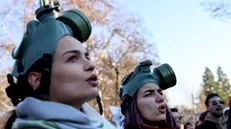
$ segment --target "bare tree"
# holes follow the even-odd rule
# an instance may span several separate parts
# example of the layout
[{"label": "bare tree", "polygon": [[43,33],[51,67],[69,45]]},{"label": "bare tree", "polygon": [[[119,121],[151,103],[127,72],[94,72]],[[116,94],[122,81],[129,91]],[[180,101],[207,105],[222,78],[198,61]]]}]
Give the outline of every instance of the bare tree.
[{"label": "bare tree", "polygon": [[202,4],[200,4],[205,10],[206,11],[210,13],[213,18],[216,18],[221,20],[224,21],[228,22],[230,20],[231,16],[231,1],[229,0],[206,0],[200,3]]}]

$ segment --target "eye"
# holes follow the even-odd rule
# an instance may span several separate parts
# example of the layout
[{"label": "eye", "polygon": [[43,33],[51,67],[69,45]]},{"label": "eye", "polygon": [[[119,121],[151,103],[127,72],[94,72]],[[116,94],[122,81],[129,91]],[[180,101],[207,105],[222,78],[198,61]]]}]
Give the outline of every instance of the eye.
[{"label": "eye", "polygon": [[158,93],[162,96],[163,95],[163,91],[160,89],[159,88]]},{"label": "eye", "polygon": [[89,54],[88,56],[85,56],[86,59],[90,60]]},{"label": "eye", "polygon": [[148,90],[150,91],[146,91],[144,95],[144,97],[149,97],[147,96],[153,95],[151,94],[155,91],[152,90]]},{"label": "eye", "polygon": [[216,101],[212,101],[211,104],[215,106],[216,105],[218,105],[219,101],[218,102]]},{"label": "eye", "polygon": [[212,103],[212,105],[216,106],[217,105],[219,104],[217,103]]},{"label": "eye", "polygon": [[221,105],[222,103],[224,106],[225,102],[221,100],[219,101]]},{"label": "eye", "polygon": [[73,55],[69,57],[67,61],[70,62],[74,62],[79,58],[75,55]]},{"label": "eye", "polygon": [[86,53],[85,56],[86,59],[90,60],[90,58],[88,53]]},{"label": "eye", "polygon": [[147,97],[151,95],[153,93],[147,93],[143,96],[146,97]]}]

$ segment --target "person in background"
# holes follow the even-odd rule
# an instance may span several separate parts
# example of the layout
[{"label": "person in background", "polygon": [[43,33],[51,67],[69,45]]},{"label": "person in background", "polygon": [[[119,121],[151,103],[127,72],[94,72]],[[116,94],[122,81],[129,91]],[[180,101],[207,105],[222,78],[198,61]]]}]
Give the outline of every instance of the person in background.
[{"label": "person in background", "polygon": [[224,102],[221,98],[217,93],[211,93],[207,95],[205,102],[206,107],[208,112],[204,120],[201,124],[196,127],[196,129],[226,129],[227,125],[226,124],[226,120],[224,119],[223,110],[224,106]]},{"label": "person in background", "polygon": [[120,106],[110,106],[109,108],[112,114],[111,119],[111,120],[113,124],[114,125],[115,125],[117,129],[123,129],[123,123],[124,117],[122,113],[121,114],[121,110]]},{"label": "person in background", "polygon": [[177,108],[172,108],[170,109],[171,111],[173,116],[176,121],[176,123],[177,123],[180,128],[181,126],[181,120],[180,122],[181,118],[181,117]]},{"label": "person in background", "polygon": [[184,129],[194,129],[194,125],[190,122],[188,122],[184,125]]},{"label": "person in background", "polygon": [[231,107],[226,107],[223,112],[224,112],[224,116],[228,119],[229,113],[229,108]]},{"label": "person in background", "polygon": [[227,129],[231,129],[231,110],[230,112],[231,106],[231,97],[229,97],[229,110],[227,114],[228,116],[227,125]]},{"label": "person in background", "polygon": [[206,116],[208,112],[209,111],[205,111],[204,113],[203,111],[199,117],[199,120],[197,121],[196,126],[198,126],[204,122],[202,121],[204,121]]}]

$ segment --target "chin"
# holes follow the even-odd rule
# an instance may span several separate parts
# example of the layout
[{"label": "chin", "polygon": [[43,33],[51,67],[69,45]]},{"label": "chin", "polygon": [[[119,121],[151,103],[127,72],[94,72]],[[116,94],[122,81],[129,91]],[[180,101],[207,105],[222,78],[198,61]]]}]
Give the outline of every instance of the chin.
[{"label": "chin", "polygon": [[99,95],[98,88],[93,88],[95,89],[89,90],[89,92],[86,98],[88,98],[88,101],[90,101],[94,99]]},{"label": "chin", "polygon": [[154,115],[157,117],[150,117],[152,118],[147,120],[149,121],[157,122],[164,121],[166,120],[166,114],[161,114],[157,115]]},{"label": "chin", "polygon": [[211,113],[214,117],[218,118],[222,116],[224,114],[222,113]]},{"label": "chin", "polygon": [[160,122],[161,121],[166,120],[166,114],[161,114],[159,117]]}]

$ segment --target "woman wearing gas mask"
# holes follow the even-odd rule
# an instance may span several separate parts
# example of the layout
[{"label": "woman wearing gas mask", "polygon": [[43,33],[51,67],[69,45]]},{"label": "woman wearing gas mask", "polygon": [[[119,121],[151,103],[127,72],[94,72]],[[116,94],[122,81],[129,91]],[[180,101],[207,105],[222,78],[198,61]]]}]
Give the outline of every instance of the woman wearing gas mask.
[{"label": "woman wearing gas mask", "polygon": [[153,63],[149,60],[145,60],[147,61],[142,62],[136,67],[134,71],[127,75],[122,81],[122,86],[120,90],[119,89],[119,94],[121,98],[121,111],[125,116],[124,123],[124,129],[179,129],[169,109],[164,100],[162,91],[168,88],[176,85],[176,78],[173,70],[168,64],[164,64],[158,67],[151,71],[150,67]]},{"label": "woman wearing gas mask", "polygon": [[[16,107],[16,109],[8,119],[4,125],[4,128],[11,129],[30,129],[34,128],[57,129],[112,129],[114,128],[109,122],[105,120],[94,110],[86,102],[91,100],[97,98],[100,106],[100,101],[98,96],[97,77],[93,72],[95,66],[89,58],[89,56],[82,44],[84,42],[88,39],[91,33],[91,26],[86,16],[77,10],[72,10],[65,12],[58,17],[55,17],[53,11],[58,11],[58,7],[52,5],[41,0],[41,7],[36,12],[36,18],[39,20],[33,20],[28,23],[26,32],[21,43],[18,48],[14,49],[12,56],[16,60],[14,66],[12,73],[7,76],[8,77],[9,87],[7,87],[6,92],[8,96]],[[13,77],[17,78],[17,82],[14,82]]]}]

